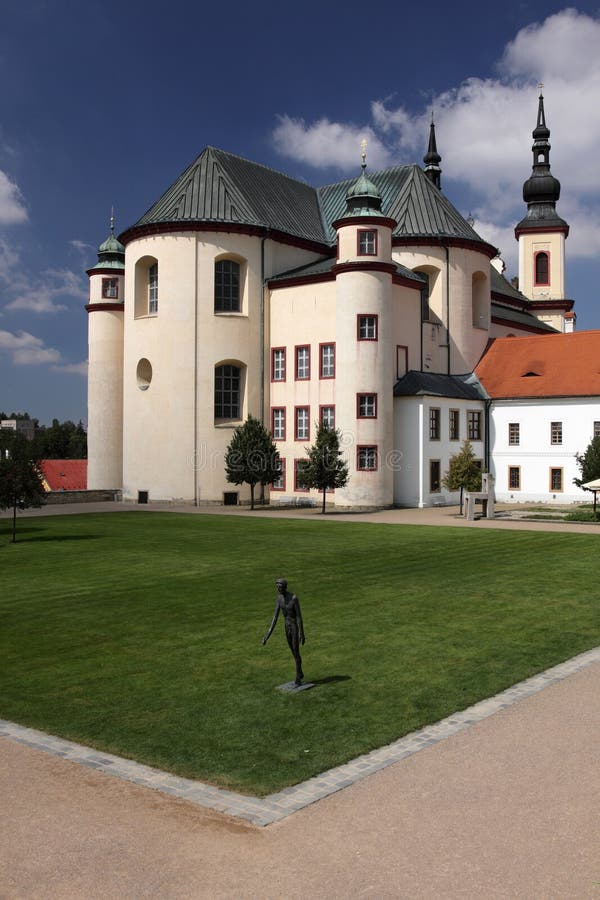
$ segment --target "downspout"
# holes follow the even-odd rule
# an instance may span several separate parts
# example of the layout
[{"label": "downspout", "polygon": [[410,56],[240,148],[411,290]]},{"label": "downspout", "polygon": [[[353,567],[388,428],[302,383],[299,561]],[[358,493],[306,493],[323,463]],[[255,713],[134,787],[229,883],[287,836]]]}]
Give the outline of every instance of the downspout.
[{"label": "downspout", "polygon": [[490,448],[490,410],[492,402],[490,398],[485,400],[484,423],[485,434],[484,439],[484,467],[485,471],[490,472],[490,459],[491,455]]},{"label": "downspout", "polygon": [[194,267],[195,277],[194,310],[194,390],[193,394],[194,398],[193,406],[194,424],[193,422],[194,434],[193,467],[194,489],[194,506],[199,506],[198,485],[198,470],[199,466],[198,453],[198,270],[198,242],[196,239],[195,244],[195,263]]},{"label": "downspout", "polygon": [[[260,324],[259,329],[260,351],[260,422],[264,425],[265,383],[265,243],[268,236],[268,232],[261,240],[260,273],[261,296],[260,299]],[[264,506],[265,498],[264,484],[261,484],[259,502]]]},{"label": "downspout", "polygon": [[446,262],[446,316],[447,338],[447,374],[451,375],[451,363],[450,340],[450,310],[449,287],[449,247],[447,243],[445,246]]}]

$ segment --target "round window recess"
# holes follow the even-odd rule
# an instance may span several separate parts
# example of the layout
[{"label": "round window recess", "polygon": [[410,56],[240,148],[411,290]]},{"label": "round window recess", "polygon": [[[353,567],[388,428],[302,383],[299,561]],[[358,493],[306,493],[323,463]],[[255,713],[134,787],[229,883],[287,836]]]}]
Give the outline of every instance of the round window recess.
[{"label": "round window recess", "polygon": [[152,378],[152,366],[148,359],[142,358],[138,363],[136,373],[138,388],[143,391],[147,390],[150,385]]}]

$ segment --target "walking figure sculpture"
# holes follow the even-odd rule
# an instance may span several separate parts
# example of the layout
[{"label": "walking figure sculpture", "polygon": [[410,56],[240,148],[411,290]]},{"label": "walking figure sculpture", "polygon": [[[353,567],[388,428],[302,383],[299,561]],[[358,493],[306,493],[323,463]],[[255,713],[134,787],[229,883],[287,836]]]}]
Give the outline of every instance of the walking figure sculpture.
[{"label": "walking figure sculpture", "polygon": [[281,611],[284,617],[286,638],[296,664],[296,672],[295,685],[301,685],[304,675],[302,669],[302,661],[299,649],[300,644],[304,645],[305,639],[302,617],[298,597],[287,590],[287,581],[279,578],[276,582],[278,593],[273,618],[268,631],[261,643],[266,644],[274,629]]}]

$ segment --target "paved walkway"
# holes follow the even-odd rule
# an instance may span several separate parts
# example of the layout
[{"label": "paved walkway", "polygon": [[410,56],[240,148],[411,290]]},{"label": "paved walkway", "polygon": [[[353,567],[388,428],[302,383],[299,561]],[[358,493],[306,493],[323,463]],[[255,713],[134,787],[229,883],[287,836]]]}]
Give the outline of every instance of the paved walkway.
[{"label": "paved walkway", "polygon": [[[599,742],[600,649],[561,665],[474,707],[311,781],[258,802],[224,791],[207,798],[205,787],[5,723],[0,751],[0,897],[75,900],[126,898],[400,898],[415,900],[474,898],[539,900],[600,900]],[[396,510],[357,516],[331,516],[327,521],[344,519],[468,527],[573,528],[566,523],[464,522],[447,509]],[[85,511],[79,506],[46,508],[44,514]],[[312,515],[314,511],[274,512],[274,515]],[[103,512],[121,504],[97,504]],[[599,532],[593,525],[574,528]]]}]

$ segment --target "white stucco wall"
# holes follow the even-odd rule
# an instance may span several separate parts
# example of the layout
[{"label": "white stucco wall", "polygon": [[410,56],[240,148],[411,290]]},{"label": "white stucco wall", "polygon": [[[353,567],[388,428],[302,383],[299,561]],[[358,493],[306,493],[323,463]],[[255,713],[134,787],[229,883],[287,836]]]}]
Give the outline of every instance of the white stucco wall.
[{"label": "white stucco wall", "polygon": [[[442,486],[439,492],[431,492],[430,487],[430,460],[440,460],[440,478],[447,472],[451,456],[458,454],[467,436],[467,410],[481,410],[482,439],[471,443],[476,458],[481,460],[484,467],[485,414],[483,401],[433,397],[395,397],[394,402],[394,437],[397,459],[394,468],[394,505],[409,507],[428,507],[439,503],[452,504],[459,502],[459,492],[448,492]],[[440,409],[440,440],[429,440],[430,408]],[[459,440],[449,440],[449,413],[451,409],[459,410]]]},{"label": "white stucco wall", "polygon": [[[495,476],[496,498],[501,501],[519,502],[566,503],[577,501],[589,502],[592,495],[575,487],[572,479],[581,475],[575,460],[575,453],[583,454],[593,437],[594,421],[600,421],[600,398],[582,398],[494,401],[491,410],[490,435],[493,472]],[[563,468],[563,492],[550,491],[550,468]],[[508,482],[508,471],[510,466],[520,467],[521,490],[510,490]],[[518,446],[509,445],[509,423],[520,423],[520,440]],[[551,444],[551,423],[562,422],[562,445]]]}]

